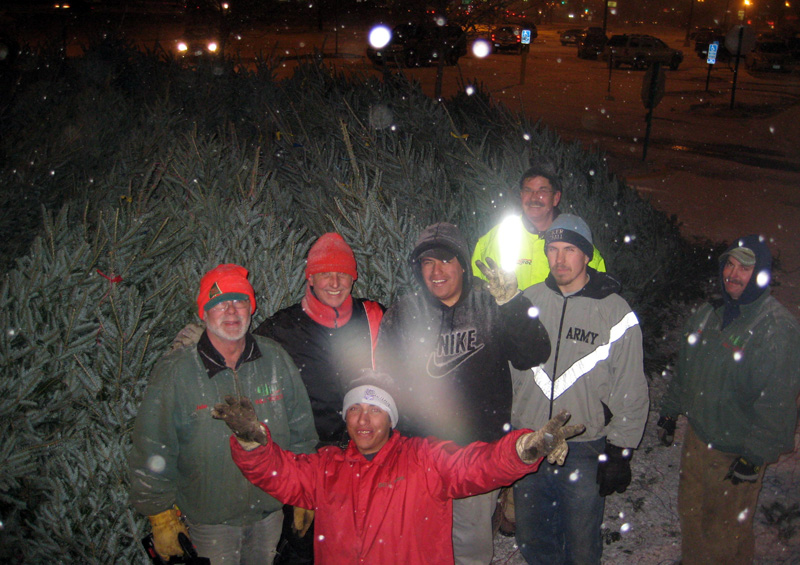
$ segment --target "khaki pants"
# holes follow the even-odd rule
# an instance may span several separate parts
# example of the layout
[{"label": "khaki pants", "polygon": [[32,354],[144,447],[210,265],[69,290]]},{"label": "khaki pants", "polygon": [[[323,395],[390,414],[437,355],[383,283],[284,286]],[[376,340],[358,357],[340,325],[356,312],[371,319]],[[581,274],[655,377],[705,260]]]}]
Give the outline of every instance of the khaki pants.
[{"label": "khaki pants", "polygon": [[713,565],[748,565],[753,562],[754,548],[753,520],[764,473],[763,467],[756,483],[742,482],[736,485],[723,478],[738,455],[721,452],[710,448],[697,437],[690,425],[687,431],[681,459],[678,504],[682,535],[682,565],[704,564]]},{"label": "khaki pants", "polygon": [[452,534],[454,554],[455,565],[489,565],[493,558],[493,542],[492,517],[497,501],[500,489],[487,493],[466,498],[453,500],[453,525]]}]

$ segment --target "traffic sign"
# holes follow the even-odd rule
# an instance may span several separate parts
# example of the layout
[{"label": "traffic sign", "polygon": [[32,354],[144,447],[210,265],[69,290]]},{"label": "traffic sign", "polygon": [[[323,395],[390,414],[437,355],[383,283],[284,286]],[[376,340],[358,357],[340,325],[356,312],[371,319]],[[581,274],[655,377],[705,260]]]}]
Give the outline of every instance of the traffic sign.
[{"label": "traffic sign", "polygon": [[708,45],[708,51],[707,64],[711,65],[715,64],[718,51],[719,43],[718,41],[714,41]]},{"label": "traffic sign", "polygon": [[725,40],[725,46],[730,53],[735,56],[745,55],[755,48],[756,38],[755,33],[751,27],[744,25],[735,25],[727,34]]},{"label": "traffic sign", "polygon": [[521,32],[521,43],[524,45],[529,45],[531,42],[531,30],[529,29],[523,29]]}]

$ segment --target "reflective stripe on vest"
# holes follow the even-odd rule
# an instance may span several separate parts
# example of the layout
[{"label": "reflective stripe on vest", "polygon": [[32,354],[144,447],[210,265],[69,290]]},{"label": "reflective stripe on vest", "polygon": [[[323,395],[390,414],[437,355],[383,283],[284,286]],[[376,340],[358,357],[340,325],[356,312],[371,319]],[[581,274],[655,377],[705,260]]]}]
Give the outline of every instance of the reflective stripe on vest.
[{"label": "reflective stripe on vest", "polygon": [[630,312],[611,328],[608,343],[597,347],[596,349],[577,361],[556,379],[553,387],[553,398],[550,398],[550,394],[552,382],[550,377],[542,366],[531,368],[536,383],[548,399],[553,400],[565,392],[583,376],[593,370],[596,365],[609,357],[611,345],[624,336],[627,330],[639,323],[634,312]]}]

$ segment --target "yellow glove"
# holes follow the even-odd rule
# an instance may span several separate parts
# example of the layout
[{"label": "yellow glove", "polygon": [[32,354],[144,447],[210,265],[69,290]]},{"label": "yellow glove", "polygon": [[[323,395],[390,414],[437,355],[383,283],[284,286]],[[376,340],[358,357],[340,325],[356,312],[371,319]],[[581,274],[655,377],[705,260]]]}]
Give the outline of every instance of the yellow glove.
[{"label": "yellow glove", "polygon": [[301,539],[307,533],[314,519],[315,512],[313,510],[309,510],[298,507],[293,507],[293,530]]},{"label": "yellow glove", "polygon": [[167,560],[172,556],[183,556],[184,552],[178,540],[178,534],[183,532],[188,538],[188,531],[183,522],[179,519],[177,506],[158,514],[148,517],[150,521],[152,529],[154,545],[155,550],[160,554],[163,559]]}]

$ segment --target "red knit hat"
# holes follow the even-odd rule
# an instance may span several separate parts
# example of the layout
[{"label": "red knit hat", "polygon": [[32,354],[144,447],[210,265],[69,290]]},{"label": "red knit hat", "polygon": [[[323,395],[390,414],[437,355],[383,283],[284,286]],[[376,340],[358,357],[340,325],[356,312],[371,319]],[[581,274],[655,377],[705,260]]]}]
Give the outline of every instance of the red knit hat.
[{"label": "red knit hat", "polygon": [[255,312],[256,304],[253,287],[247,279],[248,270],[235,264],[221,264],[208,272],[201,278],[200,287],[197,299],[198,311],[200,318],[205,320],[205,314],[208,309],[221,302],[231,300],[250,300],[251,306],[251,315]]},{"label": "red knit hat", "polygon": [[326,233],[319,238],[309,250],[305,275],[308,280],[313,274],[333,272],[348,274],[357,280],[357,267],[353,251],[350,247],[338,233]]}]

